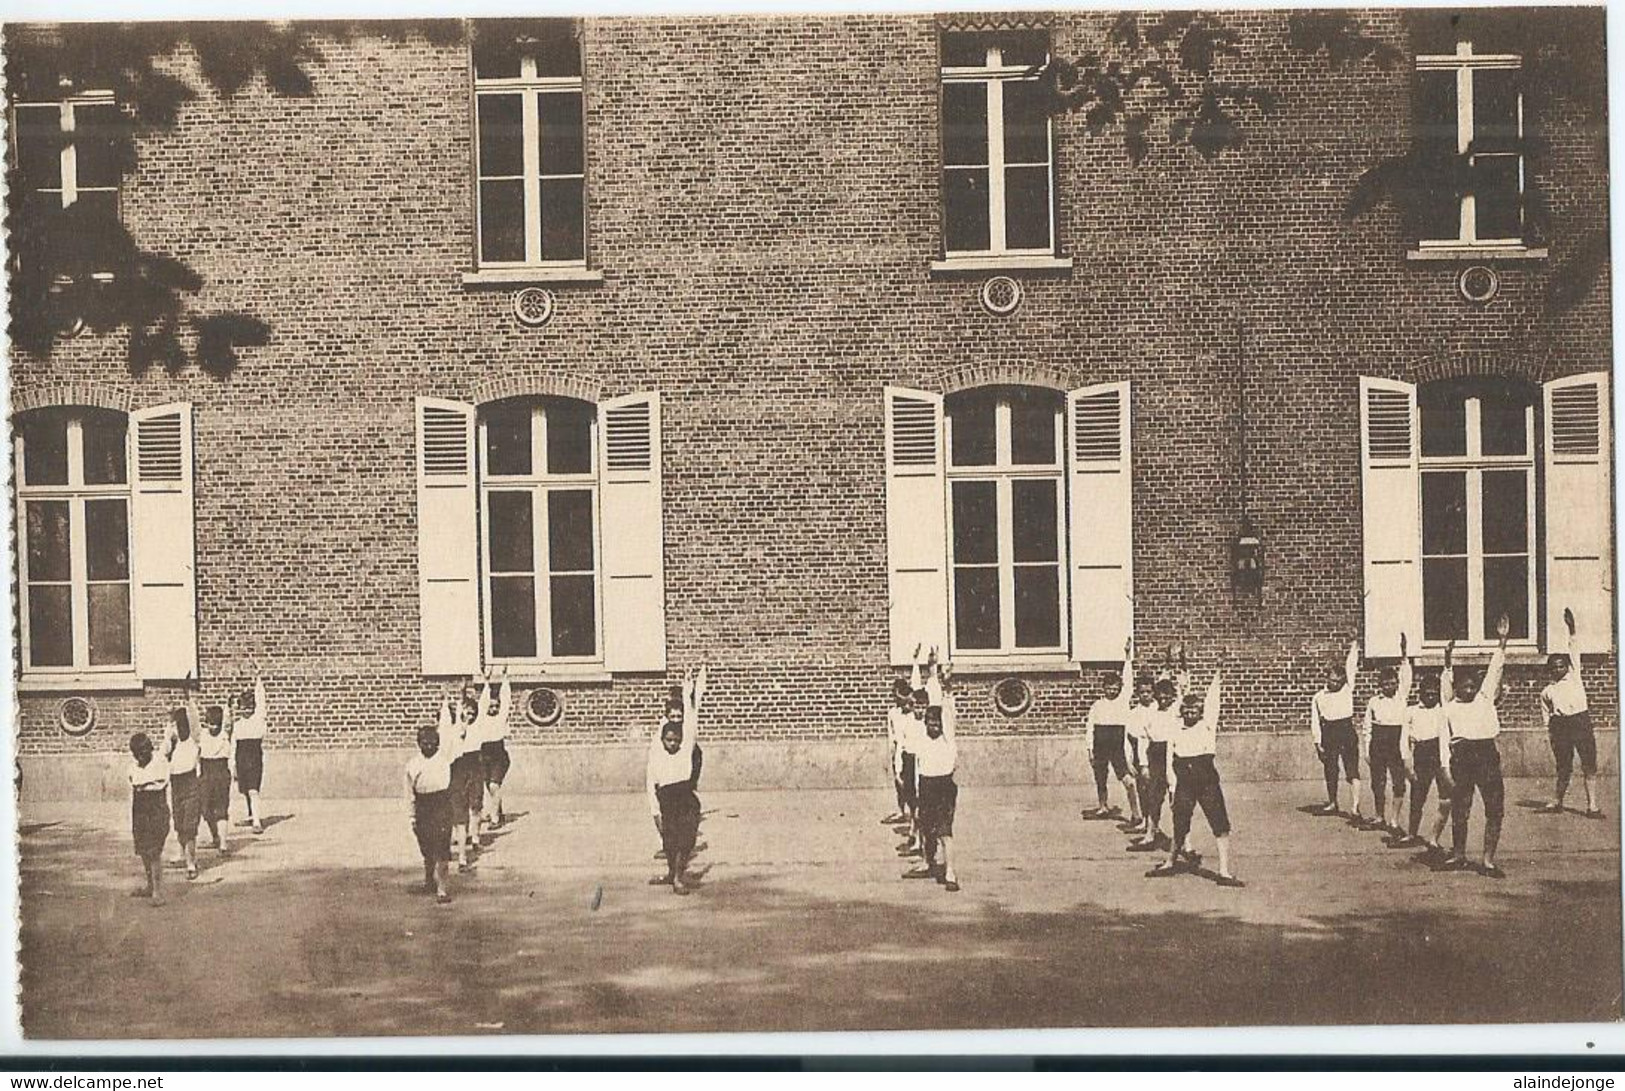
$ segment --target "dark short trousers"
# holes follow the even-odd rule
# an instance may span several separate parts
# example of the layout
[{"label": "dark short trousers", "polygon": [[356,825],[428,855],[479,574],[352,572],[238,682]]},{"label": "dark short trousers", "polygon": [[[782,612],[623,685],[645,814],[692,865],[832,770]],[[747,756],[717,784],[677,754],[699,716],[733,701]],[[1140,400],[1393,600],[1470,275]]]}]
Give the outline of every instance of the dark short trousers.
[{"label": "dark short trousers", "polygon": [[696,743],[692,752],[690,786],[697,791],[703,766],[703,749]]},{"label": "dark short trousers", "polygon": [[700,815],[700,804],[689,780],[656,787],[656,795],[661,815],[661,828],[662,846],[669,862],[674,862],[678,855],[692,854],[696,841]]},{"label": "dark short trousers", "polygon": [[1575,754],[1579,755],[1582,772],[1586,775],[1595,775],[1597,771],[1596,743],[1588,711],[1569,716],[1553,715],[1549,727],[1550,740],[1559,774],[1565,778],[1571,775]]},{"label": "dark short trousers", "polygon": [[453,825],[453,809],[450,789],[420,794],[414,796],[414,830],[423,860],[434,863],[449,861],[451,857],[451,837]]},{"label": "dark short trousers", "polygon": [[1360,779],[1359,740],[1352,719],[1322,721],[1321,727],[1321,757],[1329,783],[1336,776],[1339,762],[1341,762],[1344,779],[1351,783]]},{"label": "dark short trousers", "polygon": [[1212,754],[1174,760],[1174,769],[1177,776],[1173,806],[1176,832],[1188,832],[1189,823],[1196,807],[1200,807],[1214,835],[1223,836],[1232,831],[1220,779]]},{"label": "dark short trousers", "polygon": [[1138,736],[1130,734],[1126,736],[1129,749],[1129,760],[1137,777],[1143,774],[1143,765],[1140,747],[1140,740]]},{"label": "dark short trousers", "polygon": [[929,838],[952,837],[957,800],[957,786],[951,774],[943,776],[923,776],[919,778],[919,801],[918,808],[920,828],[923,835]]},{"label": "dark short trousers", "polygon": [[162,853],[170,831],[170,814],[164,790],[133,791],[132,798],[132,831],[135,854],[144,858]]},{"label": "dark short trousers", "polygon": [[173,812],[173,827],[178,838],[183,842],[196,839],[201,815],[201,795],[198,776],[195,770],[179,774],[173,774],[170,779],[170,789]]},{"label": "dark short trousers", "polygon": [[238,787],[240,791],[246,795],[249,791],[261,790],[263,774],[263,747],[261,739],[238,739],[235,743]]},{"label": "dark short trousers", "polygon": [[1450,790],[1445,768],[1440,756],[1440,739],[1416,741],[1413,745],[1413,762],[1415,774],[1415,788],[1418,799],[1425,799],[1432,788],[1436,784],[1442,796]]},{"label": "dark short trousers", "polygon": [[1405,780],[1404,767],[1401,751],[1402,726],[1396,725],[1372,724],[1369,748],[1369,759],[1371,770],[1371,779],[1374,787],[1390,783],[1398,796],[1404,794]]},{"label": "dark short trousers", "polygon": [[1109,767],[1114,775],[1121,779],[1128,775],[1128,765],[1124,754],[1125,728],[1121,725],[1096,725],[1094,729],[1091,763],[1097,774]]},{"label": "dark short trousers", "polygon": [[1466,808],[1470,808],[1474,788],[1484,797],[1486,813],[1499,814],[1504,787],[1499,751],[1496,739],[1459,739],[1453,744],[1451,758],[1451,775],[1456,787],[1456,799],[1458,803],[1465,801]]},{"label": "dark short trousers", "polygon": [[216,822],[226,819],[229,815],[231,775],[228,759],[223,758],[211,759],[205,758],[200,760],[200,772],[202,795],[202,812],[205,819]]},{"label": "dark short trousers", "polygon": [[903,802],[910,806],[917,806],[916,769],[917,760],[916,755],[910,752],[904,751],[901,757],[901,771],[900,775],[902,784]]},{"label": "dark short trousers", "polygon": [[483,801],[484,783],[480,752],[474,751],[459,756],[452,762],[450,790],[454,826],[468,826],[471,815],[483,814]]},{"label": "dark short trousers", "polygon": [[1167,742],[1150,741],[1147,746],[1147,755],[1146,772],[1149,798],[1158,809],[1168,790]]},{"label": "dark short trousers", "polygon": [[504,740],[496,740],[483,743],[480,752],[484,778],[487,783],[501,785],[504,781],[511,764],[511,759],[508,753]]}]

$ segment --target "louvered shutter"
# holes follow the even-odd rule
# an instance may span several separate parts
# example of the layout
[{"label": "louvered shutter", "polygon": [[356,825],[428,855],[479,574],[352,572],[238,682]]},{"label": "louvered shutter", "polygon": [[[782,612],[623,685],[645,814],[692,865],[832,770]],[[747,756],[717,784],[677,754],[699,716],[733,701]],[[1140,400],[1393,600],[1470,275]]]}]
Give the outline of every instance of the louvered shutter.
[{"label": "louvered shutter", "polygon": [[192,408],[189,403],[171,403],[131,413],[129,464],[132,468],[132,562],[135,666],[141,679],[170,680],[195,676],[198,669],[195,560],[193,438]]},{"label": "louvered shutter", "polygon": [[1412,648],[1419,647],[1422,633],[1419,431],[1416,388],[1413,384],[1371,377],[1360,377],[1360,398],[1364,605],[1364,649],[1366,657],[1398,657],[1400,632],[1406,632]]},{"label": "louvered shutter", "polygon": [[1070,609],[1072,659],[1082,662],[1121,662],[1124,646],[1133,631],[1132,461],[1131,432],[1132,411],[1130,382],[1124,381],[1075,389],[1067,395],[1068,539],[1071,560]]},{"label": "louvered shutter", "polygon": [[945,469],[942,437],[943,399],[939,394],[887,386],[885,393],[886,506],[890,657],[893,665],[909,664],[917,644],[947,648],[948,614]]},{"label": "louvered shutter", "polygon": [[425,676],[472,675],[480,670],[480,648],[477,498],[475,452],[476,414],[472,405],[440,399],[420,398],[416,400],[419,601],[421,664]]},{"label": "louvered shutter", "polygon": [[1577,626],[1576,652],[1601,654],[1612,648],[1613,617],[1611,552],[1612,502],[1609,374],[1602,371],[1553,380],[1544,387],[1544,429],[1546,585],[1545,604],[1548,640],[1562,631],[1564,607],[1574,610]]},{"label": "louvered shutter", "polygon": [[666,669],[660,404],[658,393],[638,393],[605,401],[599,408],[600,473],[604,578],[602,590],[604,655],[606,670],[624,672],[662,672]]}]

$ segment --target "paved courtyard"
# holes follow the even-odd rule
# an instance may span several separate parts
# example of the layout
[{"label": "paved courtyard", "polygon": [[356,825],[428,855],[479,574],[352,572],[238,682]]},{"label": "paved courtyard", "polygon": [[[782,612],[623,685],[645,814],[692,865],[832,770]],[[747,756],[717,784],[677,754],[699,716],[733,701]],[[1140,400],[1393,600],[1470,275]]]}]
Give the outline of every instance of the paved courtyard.
[{"label": "paved courtyard", "polygon": [[[455,904],[440,908],[416,890],[422,876],[400,800],[270,801],[266,834],[238,830],[229,856],[200,849],[204,871],[193,884],[173,870],[162,909],[125,895],[139,880],[124,805],[26,804],[22,818],[22,965],[24,1033],[33,1038],[539,1033],[1617,1020],[1621,1016],[1619,823],[1533,813],[1546,784],[1511,782],[1501,882],[1473,874],[1439,875],[1345,824],[1299,813],[1319,792],[1309,783],[1227,785],[1237,832],[1236,868],[1249,887],[1230,891],[1194,875],[1153,882],[1112,823],[1080,820],[1078,788],[968,788],[961,792],[957,843],[962,891],[951,895],[932,882],[903,881],[883,791],[705,793],[699,890],[686,899],[646,882],[662,868],[643,797],[634,794],[521,799],[471,876],[454,876]],[[1603,799],[1617,814],[1618,786],[1607,780]],[[1199,818],[1198,848],[1212,849]]]}]

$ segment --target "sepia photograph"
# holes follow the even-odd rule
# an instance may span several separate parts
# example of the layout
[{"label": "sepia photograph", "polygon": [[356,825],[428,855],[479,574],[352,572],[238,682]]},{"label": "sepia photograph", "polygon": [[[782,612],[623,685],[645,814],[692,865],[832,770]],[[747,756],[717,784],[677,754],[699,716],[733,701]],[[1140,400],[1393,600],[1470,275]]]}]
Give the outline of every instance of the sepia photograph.
[{"label": "sepia photograph", "polygon": [[479,1037],[500,1053],[519,1036],[1616,1023],[1624,1017],[1606,13],[1605,7],[940,10],[595,13],[548,4],[532,16],[4,23],[6,260],[19,1009],[29,1042]]}]

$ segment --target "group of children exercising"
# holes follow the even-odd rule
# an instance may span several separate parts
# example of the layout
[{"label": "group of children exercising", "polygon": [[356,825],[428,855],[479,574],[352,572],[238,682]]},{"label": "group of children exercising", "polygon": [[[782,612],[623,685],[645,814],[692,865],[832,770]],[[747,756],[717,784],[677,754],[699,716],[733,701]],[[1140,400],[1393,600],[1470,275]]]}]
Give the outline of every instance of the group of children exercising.
[{"label": "group of children exercising", "polygon": [[[1389,848],[1422,847],[1421,859],[1438,870],[1466,870],[1469,823],[1475,794],[1483,800],[1485,823],[1480,873],[1499,879],[1506,875],[1496,858],[1505,806],[1496,713],[1510,628],[1504,616],[1497,625],[1498,645],[1482,672],[1456,667],[1453,642],[1445,648],[1443,670],[1417,674],[1403,633],[1398,665],[1384,666],[1357,728],[1353,692],[1360,651],[1351,643],[1345,662],[1331,664],[1310,705],[1310,735],[1325,778],[1326,800],[1313,813],[1341,817],[1340,784],[1348,783],[1351,826],[1386,831]],[[1223,655],[1205,691],[1194,691],[1183,647],[1171,646],[1158,670],[1135,671],[1133,640],[1126,643],[1121,673],[1107,676],[1085,719],[1084,732],[1098,802],[1084,818],[1123,818],[1108,800],[1110,778],[1120,783],[1130,812],[1119,828],[1132,836],[1127,851],[1166,854],[1146,875],[1151,879],[1198,871],[1202,859],[1189,846],[1194,811],[1200,808],[1217,843],[1216,884],[1239,889],[1230,861],[1230,821],[1216,761]],[[189,880],[198,876],[196,842],[200,820],[208,823],[215,849],[227,852],[230,786],[234,780],[246,800],[249,824],[260,834],[266,694],[256,667],[252,690],[199,713],[195,701],[172,711],[160,748],[142,731],[131,737],[132,831],[145,882],[135,893],[160,905],[164,847],[172,825]],[[512,761],[506,749],[511,693],[507,678],[490,676],[441,694],[436,725],[422,727],[405,776],[412,826],[422,856],[425,891],[448,903],[450,862],[468,872],[490,829],[505,824],[501,790]],[[908,678],[896,678],[887,731],[897,810],[883,821],[904,836],[897,854],[920,859],[903,877],[935,880],[951,893],[960,890],[952,849],[957,794],[956,711],[949,663],[922,645],[916,648]],[[698,725],[708,675],[704,666],[672,689],[649,741],[645,787],[668,871],[650,881],[687,895],[700,817]],[[1540,705],[1558,769],[1555,798],[1540,810],[1562,813],[1578,756],[1588,817],[1598,818],[1596,748],[1580,666],[1572,651],[1576,628],[1572,611],[1565,610],[1561,645],[1551,653]],[[1361,754],[1369,762],[1373,815],[1363,813]],[[1438,809],[1427,837],[1420,832],[1430,794]],[[1448,850],[1439,842],[1447,822],[1453,829]]]}]

